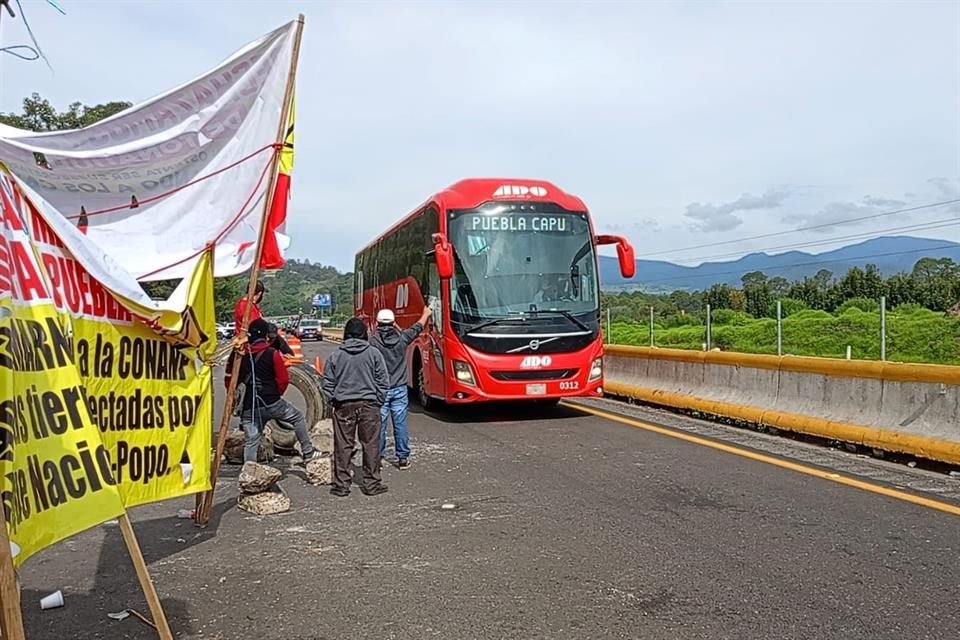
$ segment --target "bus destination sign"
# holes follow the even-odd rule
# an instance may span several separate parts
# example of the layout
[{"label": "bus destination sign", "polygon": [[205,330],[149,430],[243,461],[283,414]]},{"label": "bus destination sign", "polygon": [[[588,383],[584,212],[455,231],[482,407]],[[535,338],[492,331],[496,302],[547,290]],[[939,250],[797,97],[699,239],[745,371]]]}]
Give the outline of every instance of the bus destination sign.
[{"label": "bus destination sign", "polygon": [[471,215],[467,229],[480,231],[537,232],[565,233],[574,230],[568,215],[547,215],[513,214],[511,215]]}]

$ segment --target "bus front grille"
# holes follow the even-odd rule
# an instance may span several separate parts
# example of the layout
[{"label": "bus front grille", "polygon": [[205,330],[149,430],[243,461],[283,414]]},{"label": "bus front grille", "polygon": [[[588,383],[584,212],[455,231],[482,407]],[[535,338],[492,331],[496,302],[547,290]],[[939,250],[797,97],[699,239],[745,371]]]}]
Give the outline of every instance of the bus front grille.
[{"label": "bus front grille", "polygon": [[571,378],[577,374],[577,369],[557,369],[555,370],[539,370],[517,371],[492,371],[491,376],[497,380],[506,381],[556,380]]}]

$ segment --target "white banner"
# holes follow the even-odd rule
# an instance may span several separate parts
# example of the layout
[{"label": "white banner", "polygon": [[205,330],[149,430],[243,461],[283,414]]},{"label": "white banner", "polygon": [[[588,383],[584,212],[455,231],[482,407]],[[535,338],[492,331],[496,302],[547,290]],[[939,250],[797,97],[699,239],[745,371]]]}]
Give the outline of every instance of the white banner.
[{"label": "white banner", "polygon": [[[294,21],[244,47],[215,69],[190,82],[81,130],[34,133],[0,125],[0,159],[74,255],[98,280],[112,283],[111,289],[134,300],[142,295],[135,281],[189,277],[206,244],[216,242],[215,276],[225,276],[245,272],[252,264],[266,196],[282,110],[297,25]],[[282,250],[288,243],[287,237],[277,235]],[[85,237],[78,227],[87,224]]]}]

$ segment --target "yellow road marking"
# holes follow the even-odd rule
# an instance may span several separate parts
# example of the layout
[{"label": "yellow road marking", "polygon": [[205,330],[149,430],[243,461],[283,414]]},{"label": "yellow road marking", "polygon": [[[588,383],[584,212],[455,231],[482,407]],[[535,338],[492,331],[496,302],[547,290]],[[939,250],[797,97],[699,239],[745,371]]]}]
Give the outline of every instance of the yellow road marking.
[{"label": "yellow road marking", "polygon": [[714,441],[703,437],[655,425],[624,416],[600,410],[565,400],[564,404],[583,412],[655,433],[728,453],[840,484],[951,514],[960,516],[960,506],[842,475],[833,471],[827,471],[736,446]]}]

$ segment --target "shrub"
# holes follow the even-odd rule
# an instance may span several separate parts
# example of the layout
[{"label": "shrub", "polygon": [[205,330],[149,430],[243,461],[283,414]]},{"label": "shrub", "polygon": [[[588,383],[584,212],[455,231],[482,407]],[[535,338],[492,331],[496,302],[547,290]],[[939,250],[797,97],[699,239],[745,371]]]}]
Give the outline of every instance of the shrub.
[{"label": "shrub", "polygon": [[853,298],[841,304],[837,311],[838,314],[842,314],[851,309],[857,309],[864,312],[879,312],[879,302],[868,298]]},{"label": "shrub", "polygon": [[[809,309],[808,305],[801,300],[790,298],[785,298],[781,300],[781,307],[782,317],[788,317]],[[776,319],[776,302],[773,302],[768,310],[768,316]]]},{"label": "shrub", "polygon": [[718,309],[712,312],[712,319],[711,321],[713,325],[721,325],[741,326],[746,325],[754,321],[754,318],[745,312],[730,310],[732,309]]}]

